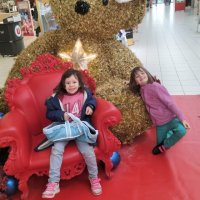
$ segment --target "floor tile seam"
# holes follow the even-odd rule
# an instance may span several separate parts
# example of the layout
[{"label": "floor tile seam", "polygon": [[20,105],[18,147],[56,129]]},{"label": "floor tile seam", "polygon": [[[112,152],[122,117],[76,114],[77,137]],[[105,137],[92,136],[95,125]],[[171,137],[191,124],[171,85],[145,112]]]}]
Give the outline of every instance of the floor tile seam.
[{"label": "floor tile seam", "polygon": [[[161,67],[160,56],[159,52],[158,43],[159,43],[158,40],[159,37],[156,37],[156,48],[158,56],[159,66],[159,72],[161,76],[161,81],[163,81],[163,76],[161,71]],[[157,34],[158,34],[158,33],[157,32]]]},{"label": "floor tile seam", "polygon": [[[173,62],[173,57],[171,53],[170,49],[167,42],[166,43],[166,47],[168,50],[169,56],[170,54],[170,59],[173,63],[175,66],[174,60]],[[166,36],[166,33],[164,29],[162,29],[163,34],[161,35]],[[160,54],[158,50],[159,60],[160,65],[161,63],[160,58]],[[176,74],[178,76],[176,69],[175,68]],[[164,40],[167,41],[167,39]],[[158,40],[157,43],[158,44]],[[157,46],[158,46],[159,45],[157,45]],[[180,80],[179,81],[180,83]]]},{"label": "floor tile seam", "polygon": [[[194,49],[193,47],[192,49],[191,43],[188,41],[189,39],[184,40],[186,39],[183,40],[187,43],[188,48],[189,46],[190,51],[194,52],[192,53],[195,54],[196,58],[197,56],[200,61],[200,53],[198,54]],[[199,45],[199,51],[200,49],[200,43]]]},{"label": "floor tile seam", "polygon": [[[187,59],[185,59],[184,60],[187,64],[187,65],[192,73],[194,77],[195,77],[199,84],[200,84],[200,79],[199,81],[196,75],[196,72],[195,74],[191,67]],[[180,52],[184,58],[185,58],[185,56],[183,52],[183,48],[182,50],[179,45],[177,45],[179,49]],[[180,83],[184,91],[185,91],[184,87],[180,78],[179,75],[178,76],[180,80]],[[187,45],[188,46],[190,45],[186,42],[185,38],[182,37],[182,42],[185,42]],[[178,36],[175,36],[175,40],[176,44],[177,42],[176,38],[177,39],[176,37]],[[175,68],[177,72],[177,68],[175,63]],[[180,39],[180,34],[179,37],[178,39]],[[189,49],[191,49],[190,47]]]},{"label": "floor tile seam", "polygon": [[[166,45],[168,49],[171,59],[171,60],[173,64],[174,65],[172,66],[176,66],[174,61],[173,58],[172,54],[171,53],[170,49],[168,45],[168,43],[166,43]],[[180,77],[178,75],[176,67],[175,67],[175,71],[177,76],[179,80],[180,85],[184,95],[185,95],[185,93],[183,87],[181,83]],[[172,30],[172,32],[172,35],[174,41],[173,32]]]},{"label": "floor tile seam", "polygon": [[[199,84],[200,84],[200,81],[196,75],[197,75],[193,70],[187,59],[184,59],[188,66],[194,77],[195,77]],[[189,50],[190,49],[194,54],[193,50],[191,50],[189,42],[188,44],[187,42],[184,37],[183,40],[181,41],[184,41],[187,45]],[[181,53],[184,58],[185,58],[185,56],[182,49],[178,46]],[[180,81],[181,85],[182,85],[182,84]],[[176,69],[176,64],[175,67]],[[195,53],[196,55],[196,52]]]},{"label": "floor tile seam", "polygon": [[200,86],[200,80],[197,76],[197,72],[196,74],[195,72],[186,59],[186,63],[187,62],[189,67],[193,74]]}]

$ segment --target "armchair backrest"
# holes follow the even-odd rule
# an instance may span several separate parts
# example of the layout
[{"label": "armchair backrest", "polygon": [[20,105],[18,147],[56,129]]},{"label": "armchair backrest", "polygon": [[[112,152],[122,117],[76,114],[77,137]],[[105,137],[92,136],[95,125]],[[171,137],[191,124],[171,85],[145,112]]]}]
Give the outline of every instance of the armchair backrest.
[{"label": "armchair backrest", "polygon": [[[7,99],[9,106],[11,110],[16,110],[22,114],[26,120],[27,124],[30,129],[29,132],[33,135],[37,135],[42,133],[42,128],[51,122],[46,119],[46,113],[45,100],[52,94],[53,90],[60,80],[63,73],[66,69],[47,71],[42,71],[37,73],[29,74],[24,76],[23,80],[12,80],[12,86],[10,91],[8,83],[7,95]],[[82,71],[83,79],[84,77],[85,82],[92,91],[95,92],[96,86],[94,80],[89,76],[87,71]]]},{"label": "armchair backrest", "polygon": [[13,93],[12,96],[13,103],[12,104],[12,110],[14,109],[18,110],[21,114],[23,114],[30,129],[31,134],[36,135],[40,134],[43,127],[47,125],[49,122],[46,118],[45,114],[46,112],[45,102],[46,98],[50,96],[52,93],[54,87],[56,86],[62,75],[62,72],[49,72],[51,73],[39,74],[35,74],[31,77],[27,77],[20,82]]}]

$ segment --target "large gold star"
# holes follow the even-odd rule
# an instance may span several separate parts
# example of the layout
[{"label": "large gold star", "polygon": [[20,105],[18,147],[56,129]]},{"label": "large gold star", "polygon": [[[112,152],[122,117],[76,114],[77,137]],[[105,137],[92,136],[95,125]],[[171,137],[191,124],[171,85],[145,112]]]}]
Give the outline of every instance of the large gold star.
[{"label": "large gold star", "polygon": [[88,69],[88,63],[95,59],[97,55],[95,54],[86,54],[82,46],[82,44],[79,38],[76,42],[74,47],[72,53],[68,54],[64,52],[61,52],[57,54],[64,60],[72,61],[73,62],[75,67],[77,66],[81,68],[83,70]]}]

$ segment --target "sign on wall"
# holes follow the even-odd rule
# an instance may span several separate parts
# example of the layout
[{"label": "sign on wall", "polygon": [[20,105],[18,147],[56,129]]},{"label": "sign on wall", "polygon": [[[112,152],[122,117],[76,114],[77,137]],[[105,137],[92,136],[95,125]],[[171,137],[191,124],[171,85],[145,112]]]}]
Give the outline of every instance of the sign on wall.
[{"label": "sign on wall", "polygon": [[21,20],[21,30],[23,35],[26,36],[34,36],[34,29],[32,17],[31,12],[30,6],[30,2],[28,1],[19,1],[21,2],[17,2],[18,10],[19,14],[20,12]]}]

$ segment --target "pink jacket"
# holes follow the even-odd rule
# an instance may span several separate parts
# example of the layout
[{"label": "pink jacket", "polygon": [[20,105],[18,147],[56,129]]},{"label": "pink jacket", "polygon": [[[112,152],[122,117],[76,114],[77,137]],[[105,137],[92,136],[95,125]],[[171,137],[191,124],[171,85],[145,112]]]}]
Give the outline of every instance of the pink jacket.
[{"label": "pink jacket", "polygon": [[153,123],[158,126],[163,125],[167,123],[176,117],[181,121],[185,118],[183,114],[174,102],[171,96],[168,92],[164,86],[156,82],[151,83],[153,84],[147,84],[141,87],[140,91],[142,98],[145,103],[147,110],[149,113]]}]

